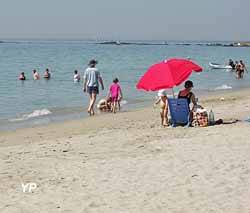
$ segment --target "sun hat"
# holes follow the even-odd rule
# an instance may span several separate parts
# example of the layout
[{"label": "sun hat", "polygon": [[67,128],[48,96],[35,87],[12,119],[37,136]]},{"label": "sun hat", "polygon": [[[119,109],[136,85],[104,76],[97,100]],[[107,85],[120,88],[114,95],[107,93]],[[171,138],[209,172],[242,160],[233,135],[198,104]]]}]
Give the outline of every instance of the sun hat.
[{"label": "sun hat", "polygon": [[167,96],[167,94],[166,89],[162,89],[158,91],[158,95],[159,97],[166,96]]}]

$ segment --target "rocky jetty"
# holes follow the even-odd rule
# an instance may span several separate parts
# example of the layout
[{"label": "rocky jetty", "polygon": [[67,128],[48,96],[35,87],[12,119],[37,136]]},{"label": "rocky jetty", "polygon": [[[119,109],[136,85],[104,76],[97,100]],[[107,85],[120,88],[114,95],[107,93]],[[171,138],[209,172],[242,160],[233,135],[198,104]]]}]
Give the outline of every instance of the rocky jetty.
[{"label": "rocky jetty", "polygon": [[111,45],[168,45],[168,43],[166,42],[155,43],[151,42],[128,42],[112,41],[103,41],[105,42],[100,42],[96,44]]}]

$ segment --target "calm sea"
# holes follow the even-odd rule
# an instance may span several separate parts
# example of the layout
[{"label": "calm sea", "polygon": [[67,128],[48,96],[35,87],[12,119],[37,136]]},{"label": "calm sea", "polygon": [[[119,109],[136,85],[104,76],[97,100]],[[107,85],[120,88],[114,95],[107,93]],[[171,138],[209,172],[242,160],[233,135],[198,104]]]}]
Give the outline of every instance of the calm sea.
[{"label": "calm sea", "polygon": [[[73,72],[76,68],[82,75],[90,59],[97,59],[99,62],[97,66],[102,74],[106,88],[99,96],[99,98],[106,96],[108,87],[114,77],[118,77],[124,94],[123,110],[127,110],[131,108],[144,106],[153,101],[155,93],[135,90],[135,86],[137,82],[150,65],[161,61],[165,59],[176,57],[181,58],[190,58],[202,66],[205,70],[200,74],[193,74],[190,79],[194,81],[194,92],[203,93],[219,90],[233,90],[250,86],[250,74],[245,74],[244,80],[236,80],[234,73],[223,70],[211,70],[208,65],[209,62],[226,63],[230,57],[234,60],[243,59],[247,65],[250,64],[250,59],[249,48],[239,47],[201,46],[196,44],[202,42],[188,42],[192,45],[177,45],[178,42],[169,42],[169,45],[104,45],[89,41],[6,41],[0,44],[0,129],[8,129],[49,123],[55,121],[59,121],[67,119],[76,119],[86,116],[86,109],[88,101],[88,96],[82,92],[82,82],[78,83],[73,83]],[[37,81],[32,80],[32,70],[37,69],[41,76],[46,67],[51,70],[52,78],[48,80],[41,79]],[[27,80],[24,82],[17,80],[21,71],[25,72]]]}]

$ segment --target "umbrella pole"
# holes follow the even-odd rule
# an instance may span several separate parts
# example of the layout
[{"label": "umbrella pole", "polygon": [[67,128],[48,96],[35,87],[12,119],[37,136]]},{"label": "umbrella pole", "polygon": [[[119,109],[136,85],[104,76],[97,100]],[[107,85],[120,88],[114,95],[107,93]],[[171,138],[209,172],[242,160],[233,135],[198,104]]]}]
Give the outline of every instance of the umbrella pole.
[{"label": "umbrella pole", "polygon": [[174,97],[175,99],[174,89],[172,88],[173,99]]}]

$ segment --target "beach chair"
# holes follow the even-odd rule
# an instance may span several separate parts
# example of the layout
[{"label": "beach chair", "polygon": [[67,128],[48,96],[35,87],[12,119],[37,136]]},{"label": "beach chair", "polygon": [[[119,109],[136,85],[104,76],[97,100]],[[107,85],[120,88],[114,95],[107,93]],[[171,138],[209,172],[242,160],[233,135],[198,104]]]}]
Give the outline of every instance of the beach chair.
[{"label": "beach chair", "polygon": [[183,125],[187,126],[185,127],[190,127],[191,122],[190,121],[190,111],[189,106],[187,100],[188,99],[178,98],[180,99],[168,98],[168,102],[171,118],[171,126],[174,127],[178,124]]}]

